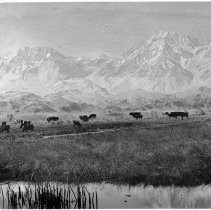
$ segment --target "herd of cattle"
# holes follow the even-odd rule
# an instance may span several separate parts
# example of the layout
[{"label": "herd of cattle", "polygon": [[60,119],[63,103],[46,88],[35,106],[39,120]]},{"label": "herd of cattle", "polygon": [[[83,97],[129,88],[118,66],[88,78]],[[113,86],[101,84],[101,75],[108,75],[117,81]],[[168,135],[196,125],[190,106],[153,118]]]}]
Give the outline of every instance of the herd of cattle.
[{"label": "herd of cattle", "polygon": [[[23,132],[28,131],[34,131],[34,126],[35,125],[31,124],[31,121],[15,120],[15,124],[21,123],[20,127],[20,129],[21,127]],[[184,117],[188,118],[188,112],[166,112],[162,114],[165,115],[169,117],[170,118],[175,118],[180,117],[183,119]],[[97,115],[95,114],[90,114],[89,116],[85,115],[81,116],[79,116],[79,118],[81,121],[88,122],[89,120],[97,118]],[[2,133],[5,131],[9,133],[10,129],[10,125],[7,125],[6,121],[4,121],[0,127],[0,132]],[[143,115],[140,113],[142,112],[130,112],[129,115],[138,120],[143,118]],[[52,116],[47,118],[47,122],[55,121],[59,121],[59,117]],[[73,120],[73,127],[81,127],[82,125],[80,121]]]},{"label": "herd of cattle", "polygon": [[[80,116],[79,115],[79,119],[82,121],[87,122],[92,119],[94,119],[98,116],[95,114],[90,114],[89,116],[86,115]],[[82,125],[79,121],[73,120],[73,127],[81,127]],[[48,117],[47,120],[48,122],[53,121],[58,121],[59,119],[59,117]]]},{"label": "herd of cattle", "polygon": [[[167,115],[170,119],[171,117],[174,118],[181,117],[183,119],[184,117],[188,118],[188,112],[172,112],[168,113],[170,112],[166,112],[164,113],[163,114],[163,115]],[[130,112],[129,116],[130,114],[133,118],[137,119],[141,119],[143,118],[143,114],[142,116],[141,112]]]},{"label": "herd of cattle", "polygon": [[[29,131],[34,131],[34,125],[30,123],[32,122],[30,121],[17,120],[13,123],[18,124],[20,123],[21,124],[20,127],[20,129],[21,127],[23,132],[27,131],[31,130]],[[0,127],[0,132],[3,133],[5,131],[9,133],[10,129],[10,125],[7,125],[6,121],[3,121],[1,126]]]}]

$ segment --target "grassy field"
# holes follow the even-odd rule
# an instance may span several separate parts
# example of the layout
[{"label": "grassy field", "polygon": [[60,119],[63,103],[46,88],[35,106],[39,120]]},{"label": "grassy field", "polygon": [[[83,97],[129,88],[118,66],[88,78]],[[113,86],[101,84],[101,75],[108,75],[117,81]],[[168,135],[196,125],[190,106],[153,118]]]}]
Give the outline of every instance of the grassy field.
[{"label": "grassy field", "polygon": [[[36,125],[35,132],[22,133],[17,125],[12,126],[11,133],[7,134],[1,134],[0,139],[0,175],[1,181],[10,180],[39,181],[43,180],[54,181],[67,181],[76,183],[80,182],[99,182],[104,181],[116,183],[127,183],[132,185],[142,182],[146,184],[161,185],[196,185],[211,182],[211,121],[207,118],[191,118],[186,120],[164,119],[123,122],[105,122],[88,123],[81,129],[74,129],[71,124],[59,125]],[[112,129],[116,129],[116,132],[93,133],[91,134],[43,139],[41,136],[70,133],[78,133],[88,131],[96,131],[103,129]]]}]

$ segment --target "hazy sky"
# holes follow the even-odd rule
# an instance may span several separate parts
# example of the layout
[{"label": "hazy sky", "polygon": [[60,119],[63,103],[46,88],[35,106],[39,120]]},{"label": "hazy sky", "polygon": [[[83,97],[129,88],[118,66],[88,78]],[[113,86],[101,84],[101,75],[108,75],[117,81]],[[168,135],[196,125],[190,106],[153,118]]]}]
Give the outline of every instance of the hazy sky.
[{"label": "hazy sky", "polygon": [[19,48],[26,46],[48,46],[57,50],[66,55],[71,55],[75,56],[88,55],[88,56],[97,55],[102,53],[110,55],[120,55],[134,46],[139,41],[144,39],[149,35],[154,33],[159,30],[169,31],[181,33],[186,33],[197,38],[211,40],[211,3],[193,3],[175,3],[171,2],[165,3],[145,3],[142,2],[138,3],[16,3],[0,4],[0,55],[7,56],[14,52]]}]

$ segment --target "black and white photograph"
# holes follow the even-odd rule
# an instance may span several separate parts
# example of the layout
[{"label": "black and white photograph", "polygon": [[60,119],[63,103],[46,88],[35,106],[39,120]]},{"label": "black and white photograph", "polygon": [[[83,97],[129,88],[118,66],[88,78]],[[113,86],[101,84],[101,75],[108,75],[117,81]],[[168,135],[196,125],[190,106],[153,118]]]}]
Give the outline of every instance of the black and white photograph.
[{"label": "black and white photograph", "polygon": [[198,1],[134,2],[78,2],[74,1],[54,2],[38,2],[0,0],[0,209],[175,209],[211,208],[211,1],[202,2]]}]

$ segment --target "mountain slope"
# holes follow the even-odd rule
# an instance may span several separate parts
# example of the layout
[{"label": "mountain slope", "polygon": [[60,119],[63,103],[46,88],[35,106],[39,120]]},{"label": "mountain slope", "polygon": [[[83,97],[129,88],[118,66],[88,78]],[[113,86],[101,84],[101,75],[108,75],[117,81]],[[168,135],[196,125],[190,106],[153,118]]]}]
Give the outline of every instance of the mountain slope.
[{"label": "mountain slope", "polygon": [[[18,51],[17,55],[11,58],[0,58],[0,110],[11,109],[15,110],[39,112],[58,112],[62,111],[66,112],[101,109],[108,110],[122,110],[141,109],[166,108],[173,109],[200,108],[200,106],[207,108],[211,107],[211,43],[194,39],[186,35],[181,35],[174,33],[160,31],[145,39],[147,40],[139,43],[121,56],[112,58],[105,55],[101,55],[97,57],[67,57],[56,51],[50,48],[45,47],[29,48],[27,47]],[[14,95],[22,95],[19,98]]]},{"label": "mountain slope", "polygon": [[58,82],[70,79],[79,78],[83,78],[91,73],[91,69],[85,69],[86,65],[84,64],[82,65],[77,58],[71,57],[66,57],[61,54],[50,48],[33,48],[31,49],[26,47],[23,50],[19,50],[16,56],[9,60],[0,59],[0,79],[1,77],[0,90],[8,91],[13,90],[35,92],[33,93],[45,95],[51,91],[50,87]]},{"label": "mountain slope", "polygon": [[112,59],[107,62],[100,71],[97,72],[89,77],[95,82],[99,81],[106,84],[105,79],[106,77],[107,85],[114,92],[127,86],[129,90],[142,89],[151,92],[174,93],[187,89],[185,88],[199,86],[205,83],[210,86],[210,66],[211,62],[210,58],[211,46],[209,43],[203,43],[184,35],[179,35],[175,33],[163,32],[161,31],[149,37],[146,41],[141,43],[136,47],[132,48],[121,57],[118,59]]}]

